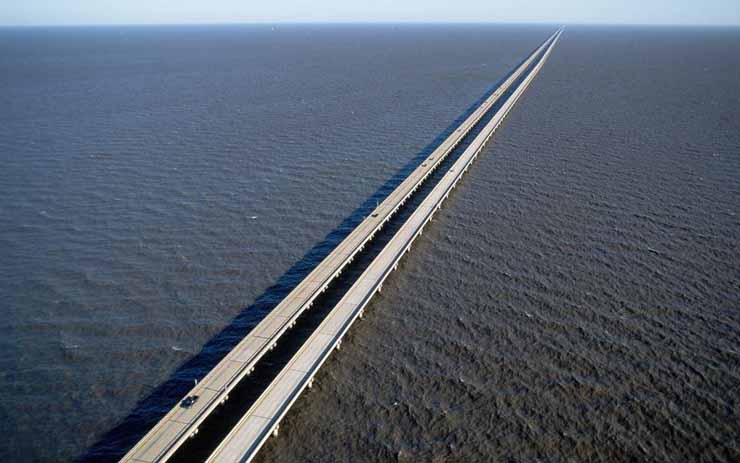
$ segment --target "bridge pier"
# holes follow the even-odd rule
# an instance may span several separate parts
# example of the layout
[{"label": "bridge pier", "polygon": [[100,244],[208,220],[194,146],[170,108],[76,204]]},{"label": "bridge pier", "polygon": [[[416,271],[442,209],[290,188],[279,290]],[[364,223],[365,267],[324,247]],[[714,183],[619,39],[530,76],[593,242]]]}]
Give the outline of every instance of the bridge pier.
[{"label": "bridge pier", "polygon": [[[431,219],[451,190],[456,187],[459,176],[466,172],[471,159],[475,159],[482,146],[541,67],[562,32],[558,31],[547,40],[509,75],[496,92],[489,96],[434,152],[436,161],[431,165],[417,167],[407,179],[375,209],[384,216],[377,221],[375,216],[366,217],[349,236],[315,268],[312,279],[306,279],[298,285],[229,353],[191,390],[189,395],[202,395],[205,388],[220,392],[223,385],[237,383],[244,375],[253,373],[253,365],[276,346],[277,339],[286,331],[285,327],[295,327],[296,317],[312,305],[314,297],[328,290],[329,282],[342,271],[346,263],[354,260],[354,253],[364,250],[366,245],[410,197],[418,189],[420,180],[426,178],[464,137],[532,65],[532,69],[514,89],[471,144],[442,178],[422,204],[402,226],[406,234],[397,234],[391,241],[394,245],[392,252],[385,252],[391,244],[386,246],[370,265],[375,267],[372,278],[379,278],[375,292],[380,293],[390,264],[397,270],[397,259],[410,250],[410,241],[422,232],[424,222]],[[303,385],[303,373],[309,374],[305,368],[290,368],[286,366],[270,384],[255,403],[208,459],[208,463],[219,463],[233,460],[234,455],[244,455],[239,461],[250,461],[270,433],[276,437],[285,408],[271,417],[257,416],[255,406],[261,403],[277,403],[290,407],[295,399],[295,388]],[[198,427],[215,408],[210,405],[227,399],[228,395],[224,389],[211,399],[195,402],[189,412],[192,417],[186,422],[181,421],[181,408],[177,405],[155,425],[122,459],[122,463],[165,463],[189,436],[198,433]],[[313,375],[331,351],[332,342],[339,351],[346,328],[344,324],[323,324],[309,338],[287,365],[313,365]],[[356,298],[344,300],[343,304],[355,304],[359,295],[363,304],[373,295],[372,286],[361,286],[349,288]],[[345,324],[354,310],[332,312],[340,315],[338,320]],[[256,335],[268,329],[274,333],[268,340]],[[356,248],[349,260],[342,258],[349,246]],[[232,369],[235,362],[244,367],[233,375]],[[420,216],[422,210],[430,210],[431,214]],[[413,218],[413,228],[406,227]],[[302,363],[293,364],[299,357]],[[415,233],[417,225],[422,227]],[[311,342],[311,349],[305,348]]]}]

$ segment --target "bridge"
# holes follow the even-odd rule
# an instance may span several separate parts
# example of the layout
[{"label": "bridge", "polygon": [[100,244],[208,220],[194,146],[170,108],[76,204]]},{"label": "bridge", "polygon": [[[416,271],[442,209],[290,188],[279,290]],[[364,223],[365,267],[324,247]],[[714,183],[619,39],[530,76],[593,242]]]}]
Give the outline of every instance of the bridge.
[{"label": "bridge", "polygon": [[157,463],[166,462],[188,438],[194,436],[205,419],[220,405],[228,400],[230,391],[253,371],[256,364],[296,322],[299,318],[342,272],[427,179],[431,174],[494,105],[501,103],[490,120],[342,298],[267,387],[209,458],[208,462],[248,462],[253,458],[269,436],[277,433],[280,421],[306,387],[310,387],[316,373],[334,349],[340,348],[342,338],[356,319],[361,318],[365,307],[373,295],[381,290],[382,284],[441,205],[511,108],[542,67],[562,32],[558,30],[524,60],[484,102],[472,113],[301,282],[192,389],[181,402],[172,409],[122,458],[121,462]]}]

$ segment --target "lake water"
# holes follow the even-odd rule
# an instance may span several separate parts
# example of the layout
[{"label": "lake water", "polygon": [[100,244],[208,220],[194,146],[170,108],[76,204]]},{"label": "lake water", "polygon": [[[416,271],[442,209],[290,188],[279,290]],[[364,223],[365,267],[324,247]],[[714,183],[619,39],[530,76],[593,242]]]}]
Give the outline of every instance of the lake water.
[{"label": "lake water", "polygon": [[[0,460],[9,461],[114,461],[306,272],[476,102],[555,29],[549,26],[294,26],[263,26],[0,29],[0,356]],[[737,461],[740,455],[740,191],[740,29],[568,27],[545,66],[446,204],[333,356],[263,450],[259,461]]]}]

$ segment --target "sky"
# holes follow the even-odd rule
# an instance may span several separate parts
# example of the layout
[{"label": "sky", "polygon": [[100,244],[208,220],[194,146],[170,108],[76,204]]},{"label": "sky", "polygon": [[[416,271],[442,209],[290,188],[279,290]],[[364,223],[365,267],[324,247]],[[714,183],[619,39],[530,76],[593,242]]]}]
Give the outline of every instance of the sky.
[{"label": "sky", "polygon": [[146,24],[317,22],[491,22],[635,24],[740,25],[740,0],[457,0],[275,0],[265,1],[243,0],[0,0],[0,25],[10,26],[25,25]]}]

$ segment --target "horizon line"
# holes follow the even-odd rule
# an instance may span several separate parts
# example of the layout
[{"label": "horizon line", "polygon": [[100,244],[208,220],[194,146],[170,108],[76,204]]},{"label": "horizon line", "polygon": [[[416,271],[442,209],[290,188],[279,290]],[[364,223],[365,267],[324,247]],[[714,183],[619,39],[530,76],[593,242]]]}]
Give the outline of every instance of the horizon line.
[{"label": "horizon line", "polygon": [[289,25],[521,25],[556,26],[560,27],[571,26],[610,26],[627,27],[631,26],[654,27],[696,27],[719,28],[740,28],[740,23],[685,23],[621,22],[596,21],[592,22],[581,21],[571,22],[545,21],[437,21],[415,20],[376,20],[362,21],[346,20],[308,21],[297,20],[293,21],[281,20],[256,20],[252,21],[165,22],[128,22],[96,23],[48,23],[26,24],[0,24],[0,28],[63,28],[86,27],[166,27],[189,26],[248,26],[261,25],[266,26]]}]

